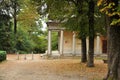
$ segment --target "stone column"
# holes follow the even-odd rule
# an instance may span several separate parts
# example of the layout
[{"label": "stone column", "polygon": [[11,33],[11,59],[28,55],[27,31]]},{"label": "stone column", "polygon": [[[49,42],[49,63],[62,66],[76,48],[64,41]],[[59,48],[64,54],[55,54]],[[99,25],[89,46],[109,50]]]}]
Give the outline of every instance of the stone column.
[{"label": "stone column", "polygon": [[96,40],[96,53],[99,54],[100,52],[100,37],[101,36],[97,35]]},{"label": "stone column", "polygon": [[51,32],[52,31],[48,30],[48,49],[47,54],[50,55],[51,55]]},{"label": "stone column", "polygon": [[60,30],[58,33],[58,49],[60,55]]},{"label": "stone column", "polygon": [[73,32],[73,40],[72,44],[73,42],[72,47],[72,54],[75,55],[76,55],[76,51],[75,53],[76,49],[75,50],[76,42],[76,34],[77,33]]},{"label": "stone column", "polygon": [[60,33],[60,54],[63,55],[63,41],[64,43],[63,36],[63,30],[61,30]]}]

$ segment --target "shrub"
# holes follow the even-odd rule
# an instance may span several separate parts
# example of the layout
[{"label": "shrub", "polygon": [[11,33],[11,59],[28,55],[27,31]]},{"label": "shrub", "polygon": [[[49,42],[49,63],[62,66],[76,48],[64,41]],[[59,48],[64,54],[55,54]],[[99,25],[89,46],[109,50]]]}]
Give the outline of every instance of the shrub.
[{"label": "shrub", "polygon": [[19,51],[19,54],[28,54],[28,52],[24,51]]},{"label": "shrub", "polygon": [[6,60],[6,51],[0,51],[0,62]]},{"label": "shrub", "polygon": [[26,53],[24,52],[28,52],[32,51],[33,46],[34,48],[34,43],[33,42],[30,38],[28,34],[24,31],[20,29],[19,29],[17,33],[16,46],[15,46],[17,51],[18,49],[21,53],[22,54]]}]

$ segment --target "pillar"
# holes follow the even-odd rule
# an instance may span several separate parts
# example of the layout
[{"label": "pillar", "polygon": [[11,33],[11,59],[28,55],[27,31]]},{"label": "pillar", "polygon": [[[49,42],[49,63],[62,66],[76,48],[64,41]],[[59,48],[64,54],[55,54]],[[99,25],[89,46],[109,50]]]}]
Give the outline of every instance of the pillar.
[{"label": "pillar", "polygon": [[76,51],[75,47],[76,45],[76,34],[77,33],[73,32],[73,40],[72,44],[73,42],[72,47],[72,54],[75,55],[76,54],[75,50]]},{"label": "pillar", "polygon": [[64,42],[63,37],[63,30],[61,30],[60,33],[60,54],[63,55],[63,40]]},{"label": "pillar", "polygon": [[101,36],[97,35],[96,40],[96,53],[99,54],[100,52],[100,37]]},{"label": "pillar", "polygon": [[48,50],[47,54],[50,55],[51,55],[51,32],[52,31],[48,30]]}]

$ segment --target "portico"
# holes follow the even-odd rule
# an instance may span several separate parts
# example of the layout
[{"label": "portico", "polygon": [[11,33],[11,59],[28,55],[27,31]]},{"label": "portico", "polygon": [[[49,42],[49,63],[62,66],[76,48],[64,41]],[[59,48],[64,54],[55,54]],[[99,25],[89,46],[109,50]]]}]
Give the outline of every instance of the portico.
[{"label": "portico", "polygon": [[[52,38],[51,37],[53,31],[58,32],[59,35],[58,35],[58,39],[60,40],[58,41],[58,54],[60,54],[60,55],[64,55],[64,53],[71,53],[72,55],[75,55],[75,51],[77,50],[75,48],[76,48],[76,33],[75,32],[73,32],[73,36],[72,36],[72,49],[70,50],[70,52],[69,51],[67,51],[67,49],[64,48],[64,44],[67,44],[67,40],[65,39],[64,41],[64,36],[65,34],[64,34],[65,28],[62,28],[58,26],[60,24],[56,22],[49,22],[47,24],[48,25],[48,50],[47,50],[47,53],[49,56],[52,55],[52,46],[51,45],[52,44],[52,40],[51,40]],[[68,35],[68,36],[71,36],[71,35]],[[69,38],[68,39],[69,39]],[[66,40],[66,41],[65,41]],[[72,52],[72,53],[71,53]]]},{"label": "portico", "polygon": [[[52,56],[50,55],[54,55],[54,53],[52,51],[52,44],[51,46],[52,42],[52,32],[58,32],[59,36],[58,34],[58,51],[56,53],[60,55],[71,56],[76,56],[74,55],[78,56],[78,55],[80,56],[82,51],[81,50],[81,40],[76,37],[77,34],[74,30],[73,32],[69,31],[62,27],[59,27],[59,23],[57,22],[49,22],[47,23],[48,29],[48,42],[47,55]],[[94,53],[97,54],[102,54],[103,47],[104,45],[103,43],[104,37],[99,34],[98,33],[94,40]],[[89,40],[87,37],[86,41],[87,45],[86,44],[87,48],[87,53],[88,51],[89,42],[88,44]]]},{"label": "portico", "polygon": [[52,55],[52,44],[51,46],[52,42],[51,38],[52,40],[51,35],[53,34],[50,34],[54,31],[59,33],[57,34],[61,34],[57,37],[59,38],[58,45],[58,54],[63,55],[63,40],[64,42],[63,36],[64,32],[64,28],[60,28],[58,27],[59,23],[55,22],[49,22],[47,23],[48,27],[48,46],[47,55],[50,55],[48,56]]}]

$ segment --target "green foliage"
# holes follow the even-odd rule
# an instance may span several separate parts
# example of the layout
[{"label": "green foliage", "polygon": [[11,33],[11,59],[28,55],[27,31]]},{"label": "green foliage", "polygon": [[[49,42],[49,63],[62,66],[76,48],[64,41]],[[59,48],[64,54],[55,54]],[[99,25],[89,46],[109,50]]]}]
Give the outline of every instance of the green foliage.
[{"label": "green foliage", "polygon": [[95,28],[95,33],[100,33],[102,35],[106,36],[106,30],[107,24],[106,19],[106,15],[101,13],[99,10],[100,9],[96,6],[98,5],[96,5],[94,17],[95,22],[95,26],[94,30]]},{"label": "green foliage", "polygon": [[[45,33],[41,30],[42,26],[42,23],[43,19],[40,19],[40,16],[37,11],[37,6],[32,2],[34,1],[28,0],[3,0],[0,4],[0,49],[9,52],[13,53],[11,52],[19,51],[20,53],[24,53],[32,51],[41,52],[45,52],[47,44],[46,35],[47,37],[46,31]],[[12,26],[13,19],[10,19],[15,17],[15,15],[14,11],[16,7],[17,27],[18,31],[15,35],[13,32],[14,24]]]},{"label": "green foliage", "polygon": [[112,19],[110,26],[111,25],[119,25],[120,21],[119,16],[120,18],[120,7],[119,3],[120,1],[119,0],[117,1],[110,1],[104,0],[106,1],[102,0],[98,0],[98,3],[97,4],[100,8],[100,12],[104,13],[110,17],[114,17],[117,16],[117,18],[116,19]]},{"label": "green foliage", "polygon": [[[44,35],[39,35],[41,36],[36,36],[36,38],[33,40],[35,40],[35,44],[34,51],[37,53],[45,53],[45,51],[47,48],[47,43],[46,36]],[[35,36],[34,36],[34,37],[35,37]]]},{"label": "green foliage", "polygon": [[[34,1],[34,3],[38,6],[38,10],[39,14],[44,16],[48,15],[49,19],[54,20],[61,20],[59,21],[63,20],[64,20],[64,19],[67,15],[71,15],[71,11],[72,13],[74,8],[75,10],[75,8],[71,6],[76,6],[70,3],[66,0],[61,0],[63,1],[59,0],[55,1],[57,0],[31,0]],[[76,12],[74,9],[74,14]]]},{"label": "green foliage", "polygon": [[[31,34],[31,40],[32,38],[35,44],[35,48],[34,46],[33,51],[35,51],[37,53],[44,53],[47,49],[47,31],[42,32],[40,35],[36,34],[38,35],[34,34]],[[52,50],[54,50],[58,49],[58,33],[54,32],[52,32]]]},{"label": "green foliage", "polygon": [[17,19],[20,23],[21,24],[25,24],[23,25],[25,29],[26,28],[29,28],[34,26],[35,24],[36,26],[36,21],[38,21],[40,17],[36,9],[35,3],[34,5],[30,0],[23,0],[20,5],[21,9],[18,16],[17,15]]},{"label": "green foliage", "polygon": [[20,4],[20,8],[21,8],[19,13],[17,17],[18,23],[18,27],[20,27],[17,34],[16,46],[17,50],[18,50],[22,53],[25,53],[27,50],[27,52],[31,51],[40,52],[44,52],[45,50],[44,46],[42,47],[38,47],[43,44],[43,42],[41,45],[39,37],[37,36],[42,36],[40,35],[44,33],[41,31],[42,25],[41,19],[39,19],[40,17],[36,9],[36,7],[34,3],[30,0],[24,0],[22,1],[18,2],[22,4]]},{"label": "green foliage", "polygon": [[6,51],[0,51],[0,62],[6,60]]},{"label": "green foliage", "polygon": [[111,25],[115,25],[119,23],[120,23],[120,19],[114,19],[111,24]]},{"label": "green foliage", "polygon": [[52,32],[52,50],[58,50],[58,33],[56,32]]},{"label": "green foliage", "polygon": [[[69,0],[56,0],[58,1],[54,0],[32,0],[35,1],[38,6],[39,6],[38,9],[40,14],[42,15],[46,14],[50,20],[57,21],[63,24],[60,26],[67,28],[69,30],[78,32],[78,38],[84,37],[88,36],[89,33],[88,22],[89,24],[88,19],[88,3],[85,1]],[[104,19],[99,13],[98,10],[97,6],[95,6],[95,15],[96,15],[98,16],[96,17],[94,15],[96,23],[95,26],[95,30],[96,32],[94,33],[103,33],[101,34],[105,33],[105,28],[104,26],[106,25],[101,25],[106,22],[104,20]],[[100,16],[102,17],[98,17],[99,16]],[[101,24],[102,21],[103,23]],[[44,8],[41,8],[42,7]]]},{"label": "green foliage", "polygon": [[19,29],[17,34],[16,37],[16,49],[19,51],[24,51],[28,52],[32,51],[32,50],[34,46],[34,44],[32,40],[30,40],[30,38],[28,34],[21,29]]},{"label": "green foliage", "polygon": [[8,20],[10,20],[9,16],[5,15],[0,15],[1,19],[0,17],[0,49],[3,50],[7,51],[8,53],[10,50],[12,45],[11,44],[11,39],[10,41],[11,35],[11,22]]}]

